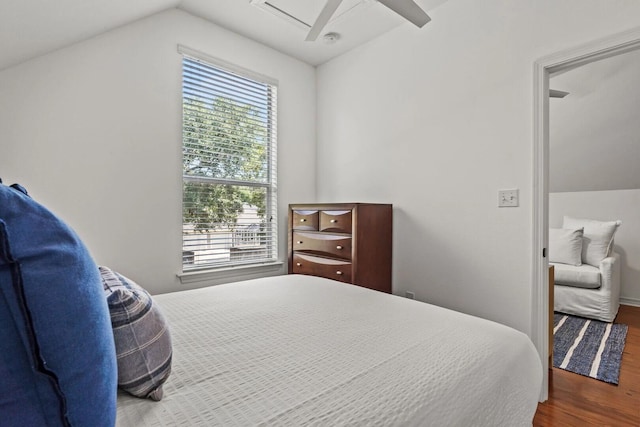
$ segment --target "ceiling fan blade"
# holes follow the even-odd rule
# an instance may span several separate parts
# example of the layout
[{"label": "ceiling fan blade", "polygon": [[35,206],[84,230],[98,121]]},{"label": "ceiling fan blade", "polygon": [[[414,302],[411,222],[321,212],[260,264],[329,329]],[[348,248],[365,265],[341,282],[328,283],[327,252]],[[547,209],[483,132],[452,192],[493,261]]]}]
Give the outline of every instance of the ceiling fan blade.
[{"label": "ceiling fan blade", "polygon": [[563,98],[569,94],[569,92],[551,89],[549,89],[549,97],[554,98]]},{"label": "ceiling fan blade", "polygon": [[327,2],[313,25],[310,30],[305,40],[306,41],[315,41],[323,29],[327,24],[339,6],[342,2],[342,0],[327,0]]},{"label": "ceiling fan blade", "polygon": [[412,0],[377,0],[388,8],[392,10],[417,26],[421,28],[422,27],[431,20],[427,13],[422,10],[419,5]]}]

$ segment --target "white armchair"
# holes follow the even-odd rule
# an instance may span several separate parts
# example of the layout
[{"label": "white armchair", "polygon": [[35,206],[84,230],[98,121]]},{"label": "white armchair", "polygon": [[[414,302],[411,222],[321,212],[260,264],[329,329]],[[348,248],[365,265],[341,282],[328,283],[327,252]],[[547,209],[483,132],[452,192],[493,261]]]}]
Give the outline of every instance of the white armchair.
[{"label": "white armchair", "polygon": [[554,267],[555,282],[554,291],[554,311],[610,322],[614,321],[618,311],[621,285],[620,280],[620,256],[612,251],[614,244],[614,235],[621,224],[620,220],[610,221],[602,221],[564,216],[562,229],[549,228],[549,259]]},{"label": "white armchair", "polygon": [[616,316],[619,308],[620,290],[620,257],[617,253],[613,253],[600,262],[599,268],[586,264],[578,266],[559,263],[553,263],[555,280],[554,293],[554,310],[560,312],[590,318],[607,322],[612,322]]}]

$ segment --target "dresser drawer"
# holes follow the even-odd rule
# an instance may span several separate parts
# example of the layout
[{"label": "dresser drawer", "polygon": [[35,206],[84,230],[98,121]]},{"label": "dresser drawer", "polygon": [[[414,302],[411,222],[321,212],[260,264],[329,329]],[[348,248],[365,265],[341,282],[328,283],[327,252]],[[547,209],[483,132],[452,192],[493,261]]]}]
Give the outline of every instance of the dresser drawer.
[{"label": "dresser drawer", "polygon": [[352,246],[352,239],[350,236],[316,233],[293,232],[293,250],[315,253],[328,256],[342,258],[340,259],[351,260]]},{"label": "dresser drawer", "polygon": [[346,233],[350,234],[352,231],[352,210],[328,211],[320,211],[320,218],[319,231],[326,231]]},{"label": "dresser drawer", "polygon": [[296,274],[304,274],[324,277],[348,283],[351,283],[352,271],[352,265],[350,262],[324,258],[294,253],[293,260],[292,272]]},{"label": "dresser drawer", "polygon": [[293,218],[292,221],[292,228],[295,230],[308,230],[317,231],[319,223],[319,212],[316,210],[294,210],[292,213]]}]

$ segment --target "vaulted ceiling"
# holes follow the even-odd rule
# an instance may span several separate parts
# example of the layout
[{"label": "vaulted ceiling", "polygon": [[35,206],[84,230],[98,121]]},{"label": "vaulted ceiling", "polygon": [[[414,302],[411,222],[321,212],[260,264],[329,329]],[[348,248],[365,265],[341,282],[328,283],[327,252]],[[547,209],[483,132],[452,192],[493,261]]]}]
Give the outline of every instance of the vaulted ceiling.
[{"label": "vaulted ceiling", "polygon": [[[322,36],[315,42],[304,42],[306,34],[325,4],[326,0],[110,0],[1,0],[0,5],[0,70],[47,52],[61,48],[166,9],[178,8],[269,46],[313,65],[318,65],[390,30],[407,21],[374,0],[344,0],[322,33],[337,32],[341,38],[333,44],[324,43]],[[416,0],[427,13],[447,0]]]},{"label": "vaulted ceiling", "polygon": [[0,5],[0,70],[40,55],[72,44],[160,11],[177,6],[180,2],[176,0],[48,0],[1,0]]}]

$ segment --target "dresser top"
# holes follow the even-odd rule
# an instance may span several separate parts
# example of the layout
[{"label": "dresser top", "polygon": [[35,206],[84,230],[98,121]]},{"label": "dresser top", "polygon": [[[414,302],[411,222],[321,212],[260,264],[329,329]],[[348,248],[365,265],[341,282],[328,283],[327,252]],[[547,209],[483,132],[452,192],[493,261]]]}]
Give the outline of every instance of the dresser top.
[{"label": "dresser top", "polygon": [[290,204],[289,207],[291,209],[316,209],[320,210],[327,209],[352,209],[358,206],[369,206],[392,207],[392,204],[370,203],[355,202],[351,203],[300,203]]}]

